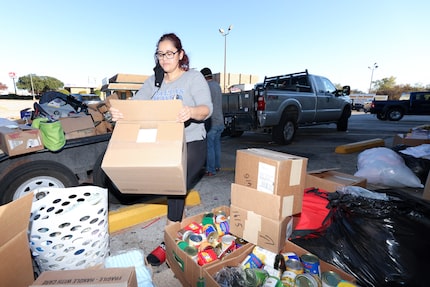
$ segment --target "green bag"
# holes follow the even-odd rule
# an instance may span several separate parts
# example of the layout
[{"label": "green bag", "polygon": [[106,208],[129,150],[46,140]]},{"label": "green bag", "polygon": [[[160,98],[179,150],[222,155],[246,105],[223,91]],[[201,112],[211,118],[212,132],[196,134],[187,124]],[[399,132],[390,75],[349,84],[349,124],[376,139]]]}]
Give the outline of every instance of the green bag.
[{"label": "green bag", "polygon": [[64,132],[60,121],[50,121],[46,118],[35,118],[32,123],[32,127],[40,129],[43,145],[49,150],[54,152],[58,151],[64,147],[66,140]]}]

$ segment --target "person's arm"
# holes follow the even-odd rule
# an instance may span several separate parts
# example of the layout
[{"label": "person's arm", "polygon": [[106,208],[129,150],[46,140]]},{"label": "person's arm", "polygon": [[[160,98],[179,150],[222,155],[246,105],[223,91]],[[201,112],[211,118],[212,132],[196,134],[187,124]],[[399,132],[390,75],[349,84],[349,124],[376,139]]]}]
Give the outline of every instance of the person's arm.
[{"label": "person's arm", "polygon": [[183,106],[183,107],[180,111],[177,117],[177,121],[182,123],[185,122],[190,119],[194,119],[200,121],[205,120],[211,111],[207,105],[200,105],[192,107],[188,106]]}]

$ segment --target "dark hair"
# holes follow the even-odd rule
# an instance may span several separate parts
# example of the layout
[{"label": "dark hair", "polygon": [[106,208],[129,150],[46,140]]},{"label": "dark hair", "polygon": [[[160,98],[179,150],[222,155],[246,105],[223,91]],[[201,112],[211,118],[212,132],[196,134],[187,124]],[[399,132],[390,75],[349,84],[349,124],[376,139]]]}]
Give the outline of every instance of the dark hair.
[{"label": "dark hair", "polygon": [[180,61],[179,59],[179,66],[182,70],[187,71],[189,70],[189,59],[185,51],[182,47],[182,45],[181,41],[177,35],[173,33],[170,33],[162,35],[157,43],[157,48],[158,50],[159,43],[165,40],[168,40],[172,42],[175,47],[176,48],[180,51],[183,51],[183,57]]}]

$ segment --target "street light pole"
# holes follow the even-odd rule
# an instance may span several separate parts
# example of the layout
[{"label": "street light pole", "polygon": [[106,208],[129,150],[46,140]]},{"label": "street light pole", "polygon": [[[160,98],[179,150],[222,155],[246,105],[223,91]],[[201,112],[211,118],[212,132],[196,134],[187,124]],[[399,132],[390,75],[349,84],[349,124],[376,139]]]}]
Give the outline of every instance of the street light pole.
[{"label": "street light pole", "polygon": [[379,67],[378,66],[376,62],[375,62],[371,68],[370,66],[367,68],[371,69],[371,76],[369,89],[368,93],[370,94],[371,93],[371,89],[373,81],[373,74],[375,69]]},{"label": "street light pole", "polygon": [[227,35],[229,34],[233,27],[231,24],[228,28],[227,32],[220,28],[219,31],[224,38],[224,75],[223,88],[223,92],[227,91],[226,90],[226,61],[227,43]]}]

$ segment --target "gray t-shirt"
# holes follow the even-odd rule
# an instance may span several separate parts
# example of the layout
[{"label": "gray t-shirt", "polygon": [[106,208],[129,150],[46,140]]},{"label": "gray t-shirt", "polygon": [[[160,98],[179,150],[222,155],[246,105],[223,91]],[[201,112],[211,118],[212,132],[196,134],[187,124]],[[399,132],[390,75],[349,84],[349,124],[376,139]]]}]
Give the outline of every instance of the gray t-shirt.
[{"label": "gray t-shirt", "polygon": [[220,85],[215,81],[214,80],[211,80],[207,81],[211,92],[211,96],[213,105],[213,112],[211,118],[211,125],[216,126],[224,126],[224,120],[222,108],[222,93]]},{"label": "gray t-shirt", "polygon": [[[207,83],[203,76],[200,72],[191,69],[172,82],[166,83],[164,80],[159,88],[155,86],[155,75],[150,76],[145,82],[133,98],[135,100],[170,100],[175,99],[182,100],[184,106],[192,106],[205,105],[209,107],[210,113],[208,117],[212,115],[213,107],[209,88]],[[200,140],[206,138],[206,132],[203,121],[199,122],[193,120],[185,129],[186,142],[190,142]]]}]

